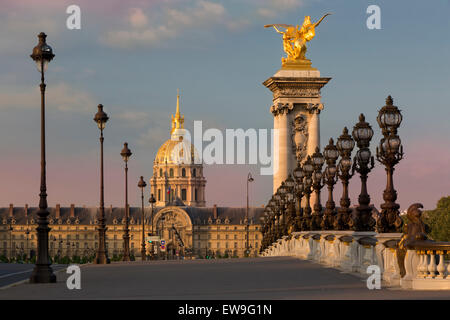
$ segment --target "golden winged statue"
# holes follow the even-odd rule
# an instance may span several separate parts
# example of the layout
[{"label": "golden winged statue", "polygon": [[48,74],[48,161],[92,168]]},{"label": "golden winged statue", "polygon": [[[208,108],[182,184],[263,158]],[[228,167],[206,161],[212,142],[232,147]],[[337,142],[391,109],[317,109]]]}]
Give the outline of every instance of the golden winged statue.
[{"label": "golden winged statue", "polygon": [[282,67],[289,66],[303,68],[310,68],[311,64],[310,60],[306,59],[305,55],[307,50],[306,43],[315,37],[315,29],[322,21],[326,16],[331,15],[331,13],[327,13],[315,23],[311,23],[311,17],[306,15],[302,27],[285,24],[272,24],[263,26],[266,28],[272,27],[279,33],[283,35],[283,48],[287,56],[286,58],[282,57]]}]

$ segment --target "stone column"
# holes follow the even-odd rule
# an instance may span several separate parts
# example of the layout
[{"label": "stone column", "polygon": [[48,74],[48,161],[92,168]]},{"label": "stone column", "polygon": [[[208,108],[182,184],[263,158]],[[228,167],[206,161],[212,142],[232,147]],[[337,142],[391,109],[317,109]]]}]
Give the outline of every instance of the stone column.
[{"label": "stone column", "polygon": [[[321,103],[320,89],[327,84],[331,78],[326,78],[320,77],[320,73],[317,69],[312,68],[300,70],[291,70],[281,69],[275,75],[268,79],[263,84],[273,92],[273,103],[271,110],[274,117],[274,129],[278,129],[279,135],[277,140],[278,144],[278,152],[274,150],[275,154],[273,156],[274,164],[273,187],[274,193],[279,186],[288,176],[296,166],[297,160],[304,161],[304,155],[313,153],[316,146],[320,146],[320,128],[319,115],[324,106]],[[305,139],[296,139],[302,142],[303,146],[296,146],[294,137],[295,119],[300,116],[307,122],[304,134]],[[306,143],[305,153],[297,151],[303,148]],[[301,132],[297,129],[297,133]]]}]

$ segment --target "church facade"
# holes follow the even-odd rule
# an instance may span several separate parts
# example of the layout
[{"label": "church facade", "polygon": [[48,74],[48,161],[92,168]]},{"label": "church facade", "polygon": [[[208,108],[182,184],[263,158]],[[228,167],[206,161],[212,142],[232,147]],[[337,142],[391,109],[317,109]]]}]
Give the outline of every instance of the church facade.
[{"label": "church facade", "polygon": [[[153,194],[156,200],[154,208],[146,207],[143,215],[139,207],[129,207],[130,253],[139,260],[142,243],[142,230],[144,226],[146,237],[149,233],[165,241],[165,251],[161,250],[160,242],[146,244],[147,255],[156,255],[160,257],[173,258],[180,256],[192,258],[219,257],[233,257],[256,256],[259,250],[262,238],[260,219],[263,214],[263,207],[248,207],[235,207],[206,206],[206,179],[203,172],[203,166],[193,145],[185,136],[184,117],[180,112],[180,96],[177,94],[177,106],[170,132],[170,139],[163,143],[156,154],[153,164],[153,174],[150,179],[150,191],[148,195]],[[56,206],[49,209],[49,256],[92,256],[98,247],[98,207],[74,206],[66,207]],[[25,255],[29,257],[36,253],[37,244],[36,233],[38,208],[25,206],[16,208],[12,203],[8,208],[0,208],[0,256],[8,258]],[[123,252],[123,235],[125,223],[125,209],[110,207],[105,208],[107,229],[106,234],[106,244],[109,257],[118,256]],[[236,181],[237,188],[243,181]]]}]

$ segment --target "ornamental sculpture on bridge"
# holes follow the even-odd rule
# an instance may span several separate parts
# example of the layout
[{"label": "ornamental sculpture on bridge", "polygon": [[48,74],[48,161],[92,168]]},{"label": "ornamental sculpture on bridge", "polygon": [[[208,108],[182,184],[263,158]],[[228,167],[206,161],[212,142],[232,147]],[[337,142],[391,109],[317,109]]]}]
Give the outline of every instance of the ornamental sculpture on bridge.
[{"label": "ornamental sculpture on bridge", "polygon": [[266,28],[272,27],[279,33],[283,35],[283,48],[288,57],[282,57],[282,65],[284,66],[288,64],[311,65],[311,63],[305,56],[307,50],[306,43],[313,39],[315,36],[315,29],[322,21],[326,17],[332,13],[327,13],[315,23],[311,23],[311,17],[306,15],[302,27],[285,24],[272,24],[263,26]]}]

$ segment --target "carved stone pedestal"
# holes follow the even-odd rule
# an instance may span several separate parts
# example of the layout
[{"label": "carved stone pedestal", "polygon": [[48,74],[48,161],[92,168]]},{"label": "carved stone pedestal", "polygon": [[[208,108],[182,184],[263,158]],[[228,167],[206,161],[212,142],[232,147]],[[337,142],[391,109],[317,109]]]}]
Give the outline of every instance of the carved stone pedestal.
[{"label": "carved stone pedestal", "polygon": [[291,70],[281,69],[273,76],[266,80],[263,84],[273,92],[273,104],[270,110],[274,117],[274,161],[273,190],[276,191],[282,181],[286,180],[288,176],[296,166],[297,161],[303,161],[306,156],[314,153],[316,146],[320,147],[320,127],[319,116],[320,112],[323,108],[321,101],[320,90],[331,78],[320,77],[320,72],[314,69],[306,70]]}]

